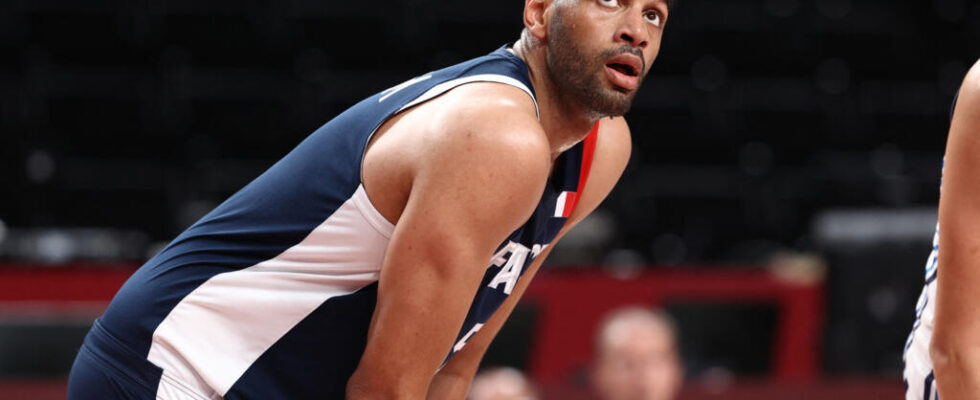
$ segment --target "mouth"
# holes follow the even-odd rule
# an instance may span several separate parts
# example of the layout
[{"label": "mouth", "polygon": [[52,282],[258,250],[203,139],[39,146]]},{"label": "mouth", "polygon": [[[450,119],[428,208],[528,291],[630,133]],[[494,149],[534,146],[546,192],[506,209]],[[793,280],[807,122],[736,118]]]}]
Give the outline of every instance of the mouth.
[{"label": "mouth", "polygon": [[621,54],[608,60],[606,64],[606,75],[616,91],[623,93],[628,93],[637,89],[640,85],[640,73],[642,70],[642,59],[631,54]]},{"label": "mouth", "polygon": [[639,75],[637,68],[633,66],[628,64],[618,63],[610,63],[605,65],[606,67],[614,70],[626,76],[631,77],[638,77]]},{"label": "mouth", "polygon": [[633,91],[638,88],[643,68],[643,60],[639,57],[632,53],[624,52],[608,59],[605,65],[605,69],[610,82],[616,90],[625,93]]}]

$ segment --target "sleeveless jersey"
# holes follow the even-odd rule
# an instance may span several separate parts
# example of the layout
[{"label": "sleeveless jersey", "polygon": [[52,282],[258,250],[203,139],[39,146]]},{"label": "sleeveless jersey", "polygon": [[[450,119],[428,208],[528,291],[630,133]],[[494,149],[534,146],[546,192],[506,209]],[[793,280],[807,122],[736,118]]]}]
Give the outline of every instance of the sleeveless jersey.
[{"label": "sleeveless jersey", "polygon": [[[361,160],[372,133],[390,117],[464,84],[474,82],[495,82],[520,88],[535,98],[525,63],[505,47],[490,54],[416,78],[363,100],[319,128],[276,164],[194,224],[150,260],[124,284],[94,328],[124,351],[163,369],[157,388],[158,399],[304,399],[343,398],[346,384],[361,358],[377,295],[378,281],[384,253],[394,226],[374,208],[361,183]],[[562,154],[556,161],[552,175],[531,218],[504,241],[487,264],[486,273],[474,298],[458,299],[471,304],[453,348],[446,355],[447,362],[501,305],[534,258],[554,239],[574,207],[587,179],[598,128],[598,122],[584,141]]]},{"label": "sleeveless jersey", "polygon": [[[934,400],[938,399],[932,362],[929,349],[934,328],[936,288],[936,279],[938,272],[938,263],[940,232],[940,227],[937,223],[933,241],[932,249],[925,266],[924,287],[918,299],[915,312],[916,318],[904,348],[903,359],[905,366],[903,377],[906,387],[906,400]],[[951,121],[958,95],[957,91],[950,114]]]}]

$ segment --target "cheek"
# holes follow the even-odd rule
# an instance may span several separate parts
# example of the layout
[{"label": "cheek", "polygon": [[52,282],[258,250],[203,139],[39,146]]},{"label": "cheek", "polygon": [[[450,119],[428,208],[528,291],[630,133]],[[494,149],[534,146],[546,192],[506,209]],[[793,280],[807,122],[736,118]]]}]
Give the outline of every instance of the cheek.
[{"label": "cheek", "polygon": [[650,45],[644,50],[644,59],[646,60],[646,64],[647,72],[650,70],[659,53],[660,45],[659,36],[655,41],[651,41]]}]

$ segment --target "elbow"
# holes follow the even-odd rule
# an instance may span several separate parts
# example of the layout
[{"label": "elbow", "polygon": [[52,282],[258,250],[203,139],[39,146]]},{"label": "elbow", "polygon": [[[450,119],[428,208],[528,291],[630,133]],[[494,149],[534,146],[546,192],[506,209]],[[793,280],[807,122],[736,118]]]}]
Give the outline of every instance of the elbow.
[{"label": "elbow", "polygon": [[393,399],[397,398],[396,393],[390,393],[390,385],[385,385],[370,377],[358,368],[348,381],[346,388],[346,399],[351,400],[387,399]]},{"label": "elbow", "polygon": [[949,340],[940,336],[934,335],[929,347],[929,355],[932,362],[934,370],[941,375],[941,371],[948,369],[953,362],[952,356],[955,352]]},{"label": "elbow", "polygon": [[980,342],[965,335],[953,333],[947,334],[948,330],[938,330],[932,338],[929,349],[929,354],[937,376],[947,376],[964,371],[970,371],[970,373],[980,372]]},{"label": "elbow", "polygon": [[398,393],[391,392],[389,385],[374,383],[367,379],[363,378],[363,375],[359,375],[355,373],[349,380],[346,387],[346,399],[351,400],[393,399],[399,399]]},{"label": "elbow", "polygon": [[359,368],[351,377],[348,381],[346,387],[346,399],[351,400],[364,400],[383,399],[388,400],[415,399],[424,398],[425,390],[421,390],[413,385],[409,385],[405,382],[395,382],[398,380],[386,379],[366,373]]}]

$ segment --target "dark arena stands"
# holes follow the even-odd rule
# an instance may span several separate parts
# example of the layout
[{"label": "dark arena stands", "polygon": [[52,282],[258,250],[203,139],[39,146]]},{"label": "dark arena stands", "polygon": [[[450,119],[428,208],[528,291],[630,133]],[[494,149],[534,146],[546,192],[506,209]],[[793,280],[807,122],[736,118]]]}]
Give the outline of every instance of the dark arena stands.
[{"label": "dark arena stands", "polygon": [[[634,142],[631,163],[607,201],[557,248],[485,358],[485,366],[512,366],[532,377],[546,399],[586,399],[593,332],[603,314],[620,305],[642,304],[664,308],[676,321],[686,377],[681,399],[818,399],[898,398],[905,392],[901,380],[903,344],[910,329],[935,226],[939,182],[951,101],[961,79],[980,53],[980,3],[964,0],[675,0],[659,57],[628,115]],[[0,353],[0,399],[63,399],[66,373],[88,327],[128,275],[170,239],[259,174],[324,122],[363,98],[423,73],[492,51],[520,34],[523,1],[371,1],[120,1],[14,0],[0,2]]]}]

